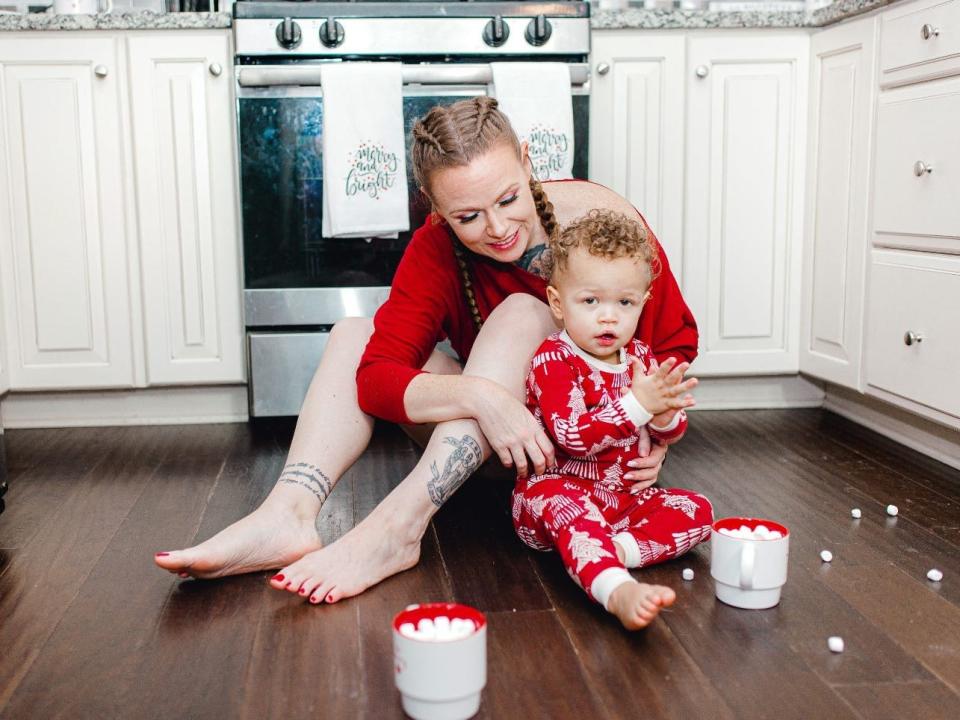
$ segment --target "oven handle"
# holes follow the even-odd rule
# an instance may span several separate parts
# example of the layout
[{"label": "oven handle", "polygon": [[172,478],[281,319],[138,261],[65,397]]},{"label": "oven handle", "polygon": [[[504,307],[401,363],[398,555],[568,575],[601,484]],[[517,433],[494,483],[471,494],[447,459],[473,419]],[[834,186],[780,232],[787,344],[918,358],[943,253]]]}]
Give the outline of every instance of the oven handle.
[{"label": "oven handle", "polygon": [[[442,85],[467,85],[488,84],[493,82],[492,70],[489,64],[424,64],[420,65],[404,65],[402,69],[403,84]],[[318,87],[322,84],[320,67],[310,66],[280,65],[282,66],[257,66],[239,67],[237,73],[239,87],[309,86]],[[582,86],[588,81],[590,73],[589,65],[585,63],[568,64],[572,86]]]}]

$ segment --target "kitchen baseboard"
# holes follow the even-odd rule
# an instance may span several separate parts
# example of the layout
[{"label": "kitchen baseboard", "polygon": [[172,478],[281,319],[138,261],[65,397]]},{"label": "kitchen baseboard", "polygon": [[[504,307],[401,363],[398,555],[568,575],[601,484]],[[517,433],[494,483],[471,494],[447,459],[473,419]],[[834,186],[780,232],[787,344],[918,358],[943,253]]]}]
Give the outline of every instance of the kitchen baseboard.
[{"label": "kitchen baseboard", "polygon": [[246,422],[248,418],[247,389],[245,385],[227,385],[137,389],[133,390],[58,392],[12,392],[0,398],[0,417],[6,429],[136,425],[192,424]]},{"label": "kitchen baseboard", "polygon": [[931,421],[890,404],[855,391],[827,383],[823,407],[895,441],[954,468],[960,469],[960,432],[941,424]]},{"label": "kitchen baseboard", "polygon": [[697,403],[694,410],[778,409],[779,408],[813,408],[823,406],[824,392],[821,386],[810,378],[796,374],[788,375],[738,377],[699,377],[699,383],[694,393]]}]

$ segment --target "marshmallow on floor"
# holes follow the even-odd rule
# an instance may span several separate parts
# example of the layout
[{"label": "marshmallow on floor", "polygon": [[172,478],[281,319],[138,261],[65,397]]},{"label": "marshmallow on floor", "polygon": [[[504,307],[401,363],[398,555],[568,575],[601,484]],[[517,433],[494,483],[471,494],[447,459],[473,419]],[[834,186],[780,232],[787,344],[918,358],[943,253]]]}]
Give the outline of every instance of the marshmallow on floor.
[{"label": "marshmallow on floor", "polygon": [[897,516],[899,511],[896,505],[891,504],[886,507],[886,512],[889,516],[893,517]]},{"label": "marshmallow on floor", "polygon": [[842,637],[836,636],[832,636],[828,638],[828,646],[831,651],[835,653],[842,653],[844,650],[844,642]]},{"label": "marshmallow on floor", "polygon": [[682,572],[682,576],[684,580],[689,581],[693,580],[695,575],[694,571],[690,568],[684,568]]},{"label": "marshmallow on floor", "polygon": [[935,568],[928,571],[927,576],[928,580],[935,582],[940,582],[943,578],[943,573],[938,569]]},{"label": "marshmallow on floor", "polygon": [[860,508],[855,508],[851,509],[851,517],[855,519],[859,519],[862,517],[862,513]]},{"label": "marshmallow on floor", "polygon": [[833,556],[830,550],[823,550],[820,554],[821,560],[826,563],[832,562]]}]

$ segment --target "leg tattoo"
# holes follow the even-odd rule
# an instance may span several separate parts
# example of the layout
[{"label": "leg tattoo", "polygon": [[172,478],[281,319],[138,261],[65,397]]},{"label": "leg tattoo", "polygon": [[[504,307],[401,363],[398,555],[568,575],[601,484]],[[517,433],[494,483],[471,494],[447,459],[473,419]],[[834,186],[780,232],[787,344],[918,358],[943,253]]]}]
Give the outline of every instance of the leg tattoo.
[{"label": "leg tattoo", "polygon": [[326,475],[315,466],[303,462],[285,465],[278,482],[299,485],[313,493],[322,504],[332,491],[333,484]]},{"label": "leg tattoo", "polygon": [[465,434],[461,439],[449,437],[444,438],[444,442],[454,448],[444,465],[443,471],[439,472],[436,461],[431,464],[432,477],[428,483],[428,491],[432,502],[439,508],[447,500],[480,465],[482,455],[480,447],[476,440]]}]

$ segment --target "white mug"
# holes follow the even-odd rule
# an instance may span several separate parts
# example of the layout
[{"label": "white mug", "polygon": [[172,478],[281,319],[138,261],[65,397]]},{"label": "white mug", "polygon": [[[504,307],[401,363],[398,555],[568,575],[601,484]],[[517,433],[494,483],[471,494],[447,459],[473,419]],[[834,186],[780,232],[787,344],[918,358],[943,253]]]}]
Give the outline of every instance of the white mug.
[{"label": "white mug", "polygon": [[[416,720],[466,720],[478,712],[487,677],[486,648],[486,618],[481,612],[469,606],[450,603],[430,603],[410,606],[395,616],[393,623],[394,668],[396,685],[400,691],[404,712]],[[400,632],[401,625],[411,623],[416,627],[421,619],[433,619],[444,615],[451,620],[457,618],[474,621],[475,629],[471,634],[454,640],[432,640],[407,637]]]},{"label": "white mug", "polygon": [[112,11],[113,7],[113,0],[54,0],[53,7],[56,14],[96,14],[101,12],[108,13]]},{"label": "white mug", "polygon": [[[711,575],[715,582],[715,594],[718,599],[731,606],[748,609],[765,609],[779,604],[782,586],[786,583],[789,548],[789,530],[781,524],[770,520],[740,517],[719,519],[712,525],[711,546]],[[772,531],[779,531],[782,537],[774,539],[748,539],[730,536],[719,531],[723,529],[734,530],[746,526],[752,530],[762,524]]]}]

